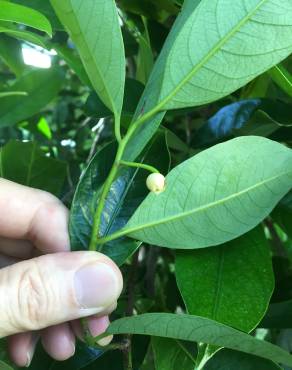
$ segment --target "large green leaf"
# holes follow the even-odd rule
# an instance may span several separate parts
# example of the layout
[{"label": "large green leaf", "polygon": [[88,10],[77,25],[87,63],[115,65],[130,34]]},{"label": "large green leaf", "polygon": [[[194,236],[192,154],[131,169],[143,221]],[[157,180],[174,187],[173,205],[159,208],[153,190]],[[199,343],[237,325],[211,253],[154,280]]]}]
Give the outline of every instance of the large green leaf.
[{"label": "large green leaf", "polygon": [[179,341],[167,338],[153,337],[151,341],[154,356],[155,370],[175,370],[179,369],[188,370],[194,370],[195,359],[193,358],[194,354],[190,353],[183,343]]},{"label": "large green leaf", "polygon": [[223,349],[225,350],[220,351],[213,357],[208,361],[204,368],[206,370],[256,370],[280,370],[281,368],[276,364],[272,361],[255,356],[252,356],[241,352],[229,350]]},{"label": "large green leaf", "polygon": [[[136,113],[136,117],[140,116],[141,112],[147,113],[155,107],[155,111],[201,105],[216,100],[233,92],[287,57],[292,51],[292,4],[290,0],[285,0],[280,3],[270,0],[216,0],[212,1],[203,0],[199,3],[193,0],[185,0],[183,8],[174,25],[155,65]],[[161,112],[139,128],[130,142],[131,146],[125,156],[131,159],[137,154],[153,134],[164,116]]]},{"label": "large green leaf", "polygon": [[248,332],[255,328],[266,312],[274,287],[274,279],[270,253],[270,246],[261,227],[257,228],[237,239],[215,249],[204,249],[189,251],[181,251],[177,253],[175,266],[178,285],[186,306],[188,313],[209,318],[244,331]]},{"label": "large green leaf", "polygon": [[1,99],[0,112],[0,127],[9,126],[13,125],[36,114],[56,97],[61,87],[64,80],[64,76],[62,70],[56,67],[46,70],[32,70],[21,76],[10,88],[2,92],[19,91],[23,91],[27,93],[27,96],[14,96]]},{"label": "large green leaf", "polygon": [[[94,157],[81,178],[76,191],[71,208],[69,226],[71,242],[71,246],[73,250],[88,249],[90,240],[93,221],[95,211],[103,184],[113,163],[116,151],[116,144],[109,144],[97,153]],[[112,185],[106,201],[103,213],[101,227],[101,231],[103,235],[113,232],[125,225],[133,212],[141,202],[148,192],[145,183],[147,175],[147,171],[125,167]],[[169,156],[166,145],[165,135],[160,132],[142,156],[140,161],[156,166],[163,172],[168,170],[169,162]],[[117,241],[113,241],[102,246],[98,249],[113,258],[119,265],[123,263],[127,257],[137,249],[140,243],[129,238],[124,238]]]},{"label": "large green leaf", "polygon": [[77,47],[84,65],[92,84],[96,91],[107,107],[115,113],[119,115],[122,108],[125,74],[125,60],[123,43],[121,33],[116,6],[114,0],[100,0],[96,1],[90,0],[51,0],[51,3],[61,21],[68,31],[73,41]]},{"label": "large green leaf", "polygon": [[277,362],[292,366],[292,355],[280,348],[268,342],[263,341],[225,325],[203,317],[181,314],[155,313],[148,313],[146,314],[124,318],[115,321],[110,325],[105,334],[138,334],[155,336],[171,338],[181,340],[207,343],[217,346],[224,347],[255,355],[264,358]]},{"label": "large green leaf", "polygon": [[290,149],[278,143],[262,137],[248,136],[237,138],[213,147],[204,151],[184,162],[172,170],[166,177],[166,190],[159,194],[150,193],[134,214],[120,235],[128,235],[132,237],[151,244],[172,248],[193,249],[217,245],[233,239],[252,229],[268,215],[278,202],[291,189],[292,169],[292,153]]},{"label": "large green leaf", "polygon": [[40,150],[35,142],[22,142],[12,140],[0,149],[0,177],[28,186],[44,190],[59,196],[65,179],[66,173],[66,164],[58,160],[46,156],[45,153]]},{"label": "large green leaf", "polygon": [[11,3],[6,1],[0,1],[0,20],[18,23],[34,28],[47,33],[50,37],[52,35],[52,31],[50,23],[48,19],[44,15],[37,11],[28,7],[22,5],[16,4]]}]

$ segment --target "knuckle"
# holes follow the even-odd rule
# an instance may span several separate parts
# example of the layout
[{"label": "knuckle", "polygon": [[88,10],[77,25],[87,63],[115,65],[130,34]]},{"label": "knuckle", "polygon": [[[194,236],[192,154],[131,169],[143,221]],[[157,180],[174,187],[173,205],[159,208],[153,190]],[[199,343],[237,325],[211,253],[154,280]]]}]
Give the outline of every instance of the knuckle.
[{"label": "knuckle", "polygon": [[47,320],[47,318],[50,308],[50,300],[51,302],[50,292],[47,288],[45,281],[36,263],[34,263],[22,273],[19,280],[18,293],[18,300],[17,304],[19,311],[18,317],[20,318],[21,322],[19,326],[26,330],[36,330],[42,327]]}]

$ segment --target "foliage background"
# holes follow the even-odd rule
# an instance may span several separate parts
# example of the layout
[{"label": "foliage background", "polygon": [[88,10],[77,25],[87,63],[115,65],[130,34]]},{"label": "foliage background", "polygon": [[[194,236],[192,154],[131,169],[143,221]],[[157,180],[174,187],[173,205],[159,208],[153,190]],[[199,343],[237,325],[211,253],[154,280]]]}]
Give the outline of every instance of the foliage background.
[{"label": "foliage background", "polygon": [[[23,184],[53,192],[70,208],[79,178],[95,154],[99,153],[97,160],[92,162],[90,176],[94,176],[95,189],[97,193],[108,173],[115,151],[113,118],[111,113],[94,92],[74,46],[68,37],[49,2],[34,0],[14,0],[10,3],[25,5],[42,13],[50,20],[53,28],[53,38],[28,26],[16,26],[21,35],[8,31],[0,33],[0,94],[13,91],[26,92],[27,96],[20,95],[0,97],[0,172],[1,176]],[[168,111],[160,129],[140,156],[140,161],[154,165],[163,173],[202,150],[235,137],[250,135],[266,137],[291,147],[292,137],[292,60],[290,56],[281,65],[266,72],[232,94],[211,104]],[[252,335],[264,338],[291,351],[292,299],[292,205],[290,192],[254,233],[260,233],[259,239],[250,233],[246,239],[239,238],[225,245],[218,253],[225,253],[225,270],[220,279],[220,291],[230,297],[230,306],[217,313],[216,319],[247,332],[252,331]],[[206,292],[211,292],[218,279],[216,254],[206,250],[185,253],[143,244],[138,252],[134,253],[141,243],[125,240],[119,249],[117,240],[110,243],[103,250],[121,265],[126,285],[114,317],[151,312],[182,313],[188,308],[188,313],[214,318],[213,314],[206,311],[209,299]],[[127,76],[122,118],[122,130],[128,127],[153,65],[180,9],[182,1],[162,0],[119,0],[119,5],[127,63]],[[199,349],[193,344],[172,339],[133,335],[130,350],[133,357],[133,369],[147,370],[194,369],[193,359]],[[54,362],[39,347],[30,369],[123,369],[125,353],[118,351],[105,353],[79,342],[75,357],[62,364]],[[142,170],[124,169],[111,194],[116,210],[108,227],[111,233],[122,226],[147,194],[145,186],[146,173]],[[217,353],[206,365],[206,369],[278,369],[273,362],[235,351],[225,349]],[[49,69],[36,68],[23,63],[23,48],[38,49],[42,43],[41,54],[53,49],[57,52],[51,55],[52,65]],[[89,231],[85,224],[76,231],[71,225],[71,234],[76,249],[87,248]],[[269,307],[264,317],[259,319],[257,311],[262,312],[266,300],[270,300]],[[247,322],[238,313],[243,303],[245,310],[249,310]],[[118,201],[126,186],[128,190],[122,202]],[[188,281],[189,285],[180,286],[180,280]],[[0,358],[8,362],[4,351]],[[188,298],[183,301],[180,291]],[[75,203],[77,214],[80,205]],[[82,189],[88,201],[88,193]],[[227,310],[231,317],[226,319]]]}]

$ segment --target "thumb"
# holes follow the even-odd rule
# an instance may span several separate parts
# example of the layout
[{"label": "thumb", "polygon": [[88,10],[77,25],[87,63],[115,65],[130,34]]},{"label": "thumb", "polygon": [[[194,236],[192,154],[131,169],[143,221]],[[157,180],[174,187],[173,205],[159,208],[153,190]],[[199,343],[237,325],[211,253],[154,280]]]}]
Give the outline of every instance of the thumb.
[{"label": "thumb", "polygon": [[66,253],[51,254],[20,262],[0,270],[0,337],[2,337],[21,332],[41,329],[49,326],[102,312],[108,307],[115,303],[122,290],[122,277],[120,271],[110,259],[98,252],[68,252]]}]

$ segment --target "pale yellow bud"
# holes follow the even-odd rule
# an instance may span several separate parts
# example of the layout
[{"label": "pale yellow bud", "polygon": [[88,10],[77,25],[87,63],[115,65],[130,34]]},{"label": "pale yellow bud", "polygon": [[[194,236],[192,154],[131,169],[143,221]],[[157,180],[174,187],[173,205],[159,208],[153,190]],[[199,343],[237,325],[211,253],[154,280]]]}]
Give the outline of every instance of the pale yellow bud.
[{"label": "pale yellow bud", "polygon": [[165,190],[165,178],[162,174],[158,173],[151,173],[147,178],[146,183],[147,187],[150,191],[158,194],[159,193]]}]

